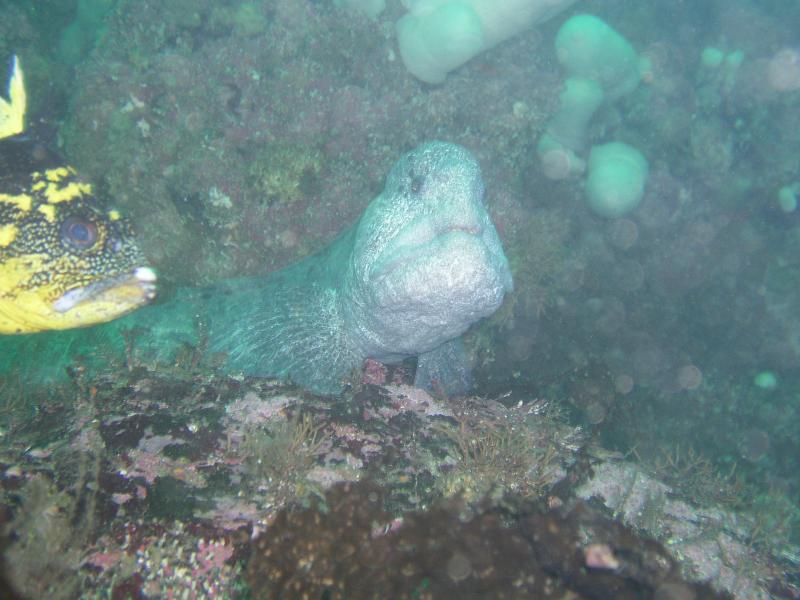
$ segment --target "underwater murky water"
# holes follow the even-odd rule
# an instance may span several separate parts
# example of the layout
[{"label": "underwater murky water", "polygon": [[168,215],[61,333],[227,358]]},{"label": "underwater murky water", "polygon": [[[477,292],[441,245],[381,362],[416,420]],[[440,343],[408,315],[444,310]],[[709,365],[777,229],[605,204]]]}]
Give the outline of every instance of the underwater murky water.
[{"label": "underwater murky water", "polygon": [[0,369],[0,495],[6,593],[28,598],[714,598],[800,598],[800,218],[800,4],[791,1],[625,2],[613,0],[41,0],[0,0],[0,62],[19,65],[0,85]]}]

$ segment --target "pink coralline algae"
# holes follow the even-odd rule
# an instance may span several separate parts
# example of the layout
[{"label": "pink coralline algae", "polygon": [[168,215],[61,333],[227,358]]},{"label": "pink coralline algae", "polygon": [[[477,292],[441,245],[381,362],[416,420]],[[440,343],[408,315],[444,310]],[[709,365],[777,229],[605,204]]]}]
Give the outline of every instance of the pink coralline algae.
[{"label": "pink coralline algae", "polygon": [[112,501],[116,504],[120,505],[124,504],[134,498],[133,494],[125,493],[112,493]]},{"label": "pink coralline algae", "polygon": [[283,395],[263,399],[253,392],[248,392],[242,399],[238,399],[226,407],[226,413],[231,420],[247,425],[260,423],[284,417],[286,408],[295,402],[293,398]]},{"label": "pink coralline algae", "polygon": [[583,551],[586,567],[595,569],[614,570],[618,569],[620,565],[619,561],[615,556],[612,549],[606,544],[597,543],[586,546]]},{"label": "pink coralline algae", "polygon": [[373,359],[367,359],[364,363],[362,378],[362,384],[378,385],[382,385],[386,383],[388,371],[385,365]]},{"label": "pink coralline algae", "polygon": [[128,453],[130,464],[129,468],[119,473],[130,478],[137,477],[143,477],[149,485],[158,477],[170,476],[194,486],[201,487],[205,485],[204,479],[197,469],[195,465],[178,461],[152,453],[139,450],[133,450]]},{"label": "pink coralline algae", "polygon": [[139,442],[138,447],[141,451],[154,454],[160,452],[169,445],[186,444],[186,441],[167,435],[153,435],[149,429],[145,431],[145,435]]},{"label": "pink coralline algae", "polygon": [[[409,411],[430,416],[452,416],[452,411],[447,408],[444,404],[436,400],[424,390],[420,388],[408,385],[387,385],[385,389],[390,393],[390,403],[398,412]],[[385,410],[393,410],[387,407]]]},{"label": "pink coralline algae", "polygon": [[101,552],[99,551],[92,554],[85,560],[85,564],[93,566],[103,570],[113,567],[121,560],[123,553],[121,550],[114,550],[106,552]]},{"label": "pink coralline algae", "polygon": [[200,540],[197,545],[196,558],[197,566],[193,571],[193,576],[202,576],[214,569],[222,569],[227,561],[234,555],[234,547],[222,541],[214,540],[212,541]]},{"label": "pink coralline algae", "polygon": [[227,531],[235,531],[250,525],[257,527],[258,522],[268,515],[257,507],[255,503],[232,497],[217,498],[215,508],[206,513],[200,513],[202,517],[212,519],[216,525]]}]

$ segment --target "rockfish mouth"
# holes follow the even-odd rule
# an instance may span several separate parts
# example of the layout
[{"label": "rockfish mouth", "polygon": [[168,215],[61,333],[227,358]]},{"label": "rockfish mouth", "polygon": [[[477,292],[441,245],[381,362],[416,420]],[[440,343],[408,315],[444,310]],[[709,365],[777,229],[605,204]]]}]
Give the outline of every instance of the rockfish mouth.
[{"label": "rockfish mouth", "polygon": [[149,302],[155,298],[157,275],[150,267],[139,267],[129,273],[96,281],[81,287],[74,288],[64,293],[53,303],[53,307],[56,312],[65,313],[89,303],[95,304],[107,304],[111,307],[116,307],[120,312],[126,312]]}]

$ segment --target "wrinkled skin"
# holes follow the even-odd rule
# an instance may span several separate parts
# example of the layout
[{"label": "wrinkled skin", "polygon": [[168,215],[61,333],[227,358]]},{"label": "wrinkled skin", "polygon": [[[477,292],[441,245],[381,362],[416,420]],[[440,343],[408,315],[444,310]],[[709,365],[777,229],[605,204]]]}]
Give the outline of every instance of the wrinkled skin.
[{"label": "wrinkled skin", "polygon": [[[228,324],[239,314],[237,328],[211,326],[213,348],[230,353],[230,368],[257,374],[286,377],[318,393],[336,393],[346,377],[368,357],[389,363],[430,352],[465,332],[472,323],[495,312],[512,286],[511,274],[497,234],[483,203],[483,186],[477,162],[464,148],[441,142],[428,142],[401,158],[389,174],[384,191],[371,202],[356,225],[319,254],[262,280],[254,293],[250,279],[234,283],[226,307],[233,312],[224,320]],[[241,319],[242,311],[250,310],[252,317]]]}]

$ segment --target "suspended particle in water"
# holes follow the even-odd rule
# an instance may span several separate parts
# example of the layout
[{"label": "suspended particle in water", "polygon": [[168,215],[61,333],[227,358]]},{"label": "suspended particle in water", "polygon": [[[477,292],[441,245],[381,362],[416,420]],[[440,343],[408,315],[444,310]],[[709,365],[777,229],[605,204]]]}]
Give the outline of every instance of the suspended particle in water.
[{"label": "suspended particle in water", "polygon": [[631,392],[634,386],[634,379],[630,375],[626,374],[620,374],[615,377],[614,383],[616,391],[621,394],[625,395]]},{"label": "suspended particle in water", "polygon": [[612,221],[609,227],[609,239],[614,246],[622,250],[626,250],[630,248],[637,242],[639,235],[638,226],[633,220],[623,218]]},{"label": "suspended particle in water", "polygon": [[767,67],[767,79],[769,84],[775,91],[782,92],[792,91],[800,89],[800,51],[793,48],[785,48],[778,51],[770,60]]},{"label": "suspended particle in water", "polygon": [[756,462],[763,458],[769,452],[770,446],[770,436],[764,431],[757,428],[752,428],[745,431],[740,442],[740,453],[746,459],[752,462]]},{"label": "suspended particle in water", "polygon": [[448,576],[455,582],[459,582],[469,577],[472,573],[472,566],[470,561],[463,553],[456,553],[447,562],[446,568]]},{"label": "suspended particle in water", "polygon": [[592,401],[586,406],[585,413],[587,420],[593,425],[601,424],[605,419],[607,412],[606,408],[600,401]]},{"label": "suspended particle in water", "polygon": [[685,365],[679,368],[677,375],[678,383],[681,388],[685,390],[693,390],[698,388],[701,384],[703,379],[701,370],[694,365],[690,364],[689,365]]}]

